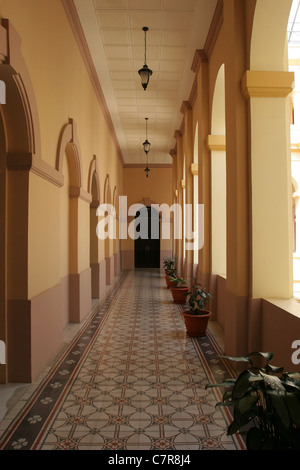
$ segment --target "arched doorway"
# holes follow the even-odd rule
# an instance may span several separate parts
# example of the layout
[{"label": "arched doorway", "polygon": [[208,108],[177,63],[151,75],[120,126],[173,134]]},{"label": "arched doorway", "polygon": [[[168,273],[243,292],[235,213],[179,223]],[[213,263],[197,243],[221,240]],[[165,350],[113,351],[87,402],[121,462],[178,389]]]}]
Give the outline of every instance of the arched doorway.
[{"label": "arched doorway", "polygon": [[160,221],[158,212],[153,208],[149,206],[144,206],[136,213],[135,220],[135,251],[134,249],[135,257],[135,268],[160,268]]}]

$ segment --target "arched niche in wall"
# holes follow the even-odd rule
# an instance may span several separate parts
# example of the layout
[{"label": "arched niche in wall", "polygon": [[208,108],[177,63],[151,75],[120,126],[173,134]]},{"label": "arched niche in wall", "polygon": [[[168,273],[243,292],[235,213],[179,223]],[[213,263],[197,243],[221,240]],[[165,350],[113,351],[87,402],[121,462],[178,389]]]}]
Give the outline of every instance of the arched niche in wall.
[{"label": "arched niche in wall", "polygon": [[[58,172],[64,176],[64,187],[61,191],[61,212],[65,211],[61,216],[61,237],[60,256],[61,260],[68,255],[68,266],[63,268],[61,275],[66,280],[68,302],[65,302],[69,307],[65,322],[80,322],[84,316],[88,313],[89,303],[87,296],[82,290],[82,285],[88,282],[82,278],[88,274],[83,274],[79,261],[80,257],[80,250],[85,251],[85,249],[80,242],[83,237],[83,232],[86,228],[80,225],[80,200],[90,203],[92,199],[91,195],[82,188],[82,169],[80,147],[77,135],[75,121],[69,118],[69,122],[63,126],[58,143],[56,163],[56,168]],[[81,297],[85,297],[85,302],[81,301]]]},{"label": "arched niche in wall", "polygon": [[77,135],[76,124],[74,120],[70,118],[68,123],[64,125],[61,131],[59,139],[58,146],[56,162],[56,168],[60,173],[64,174],[64,159],[65,155],[67,156],[68,166],[69,166],[70,186],[74,188],[80,189],[82,184],[82,173],[81,166],[80,147]]},{"label": "arched niche in wall", "polygon": [[114,272],[115,276],[120,274],[121,266],[121,240],[119,237],[120,224],[119,215],[119,195],[117,187],[115,185],[113,193],[113,205],[115,209],[116,213],[116,235],[113,242],[114,267]]},{"label": "arched niche in wall", "polygon": [[[112,283],[114,276],[114,268],[113,251],[114,237],[117,235],[114,233],[110,233],[110,235],[105,238],[105,249],[106,271],[106,284],[109,285]],[[110,184],[110,179],[109,174],[107,174],[104,185],[104,203],[112,207],[112,194]],[[115,213],[109,215],[112,217],[111,224],[115,229]]]},{"label": "arched niche in wall", "polygon": [[99,171],[98,173],[97,157],[95,155],[90,165],[88,184],[88,192],[91,194],[92,200],[90,204],[90,261],[91,271],[92,293],[92,298],[96,299],[100,298],[100,289],[101,281],[100,277],[101,275],[99,267],[100,257],[101,256],[100,249],[100,241],[97,235],[97,225],[98,221],[97,214],[97,209],[101,201],[100,193],[101,194]]},{"label": "arched niche in wall", "polygon": [[[69,237],[68,243],[69,263],[69,270],[68,274],[78,274],[78,216],[77,203],[76,199],[80,196],[82,178],[81,169],[81,161],[75,123],[73,119],[69,119],[69,122],[63,126],[59,139],[57,152],[56,167],[59,172],[64,176],[64,184],[69,200],[68,220],[61,220],[61,224],[68,224],[67,232]],[[66,189],[66,180],[68,181],[67,185]]]}]

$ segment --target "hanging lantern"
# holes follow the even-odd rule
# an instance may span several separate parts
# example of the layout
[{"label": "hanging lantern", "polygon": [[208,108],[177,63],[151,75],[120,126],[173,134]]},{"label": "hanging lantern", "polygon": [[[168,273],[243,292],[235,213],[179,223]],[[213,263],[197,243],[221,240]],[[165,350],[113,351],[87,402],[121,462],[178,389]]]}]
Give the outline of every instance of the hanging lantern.
[{"label": "hanging lantern", "polygon": [[143,27],[143,31],[145,32],[145,58],[144,65],[138,72],[141,78],[141,83],[143,88],[146,90],[150,79],[150,77],[152,74],[153,73],[151,69],[148,68],[146,57],[146,34],[148,30],[148,27]]}]

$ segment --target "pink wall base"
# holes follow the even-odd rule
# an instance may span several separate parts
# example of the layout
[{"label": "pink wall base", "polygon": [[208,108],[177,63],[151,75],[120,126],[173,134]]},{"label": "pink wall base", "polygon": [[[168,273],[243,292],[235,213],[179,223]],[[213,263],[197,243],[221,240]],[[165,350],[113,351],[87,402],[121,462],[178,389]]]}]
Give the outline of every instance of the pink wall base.
[{"label": "pink wall base", "polygon": [[121,265],[123,270],[134,269],[134,250],[123,250],[122,253],[122,261]]},{"label": "pink wall base", "polygon": [[78,274],[71,274],[69,278],[69,288],[70,310],[70,315],[69,319],[70,323],[80,323],[90,311],[92,306],[91,301],[91,270],[90,268]]},{"label": "pink wall base", "polygon": [[114,254],[114,273],[115,277],[119,276],[121,272],[121,257],[120,252]]},{"label": "pink wall base", "polygon": [[8,382],[14,383],[19,382],[27,383],[32,381],[38,374],[41,370],[57,353],[63,342],[63,318],[61,314],[61,309],[63,297],[62,287],[60,284],[29,300],[12,300],[8,302],[8,348],[7,352],[8,372]]},{"label": "pink wall base", "polygon": [[91,272],[92,280],[91,278],[92,288],[92,299],[101,299],[106,289],[106,260],[103,261],[99,263],[95,263],[91,265]]},{"label": "pink wall base", "polygon": [[112,256],[108,258],[106,258],[106,285],[111,285],[114,279],[114,257]]}]

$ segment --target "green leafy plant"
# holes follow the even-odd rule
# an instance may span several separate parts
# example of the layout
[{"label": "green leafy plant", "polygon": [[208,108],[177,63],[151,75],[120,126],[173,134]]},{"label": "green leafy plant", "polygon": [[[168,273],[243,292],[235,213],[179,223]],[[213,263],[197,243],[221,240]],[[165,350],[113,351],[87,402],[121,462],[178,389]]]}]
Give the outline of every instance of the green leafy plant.
[{"label": "green leafy plant", "polygon": [[183,287],[187,287],[188,283],[184,278],[180,277],[179,277],[175,274],[170,276],[170,281],[172,282],[172,286],[175,287],[179,288]]},{"label": "green leafy plant", "polygon": [[192,288],[190,292],[188,292],[187,300],[191,314],[196,315],[203,315],[205,309],[206,310],[209,298],[213,298],[212,295],[203,288],[201,284],[198,283],[197,278],[194,278]]},{"label": "green leafy plant", "polygon": [[166,271],[171,270],[177,269],[176,268],[176,258],[170,257],[165,257],[163,266]]},{"label": "green leafy plant", "polygon": [[164,260],[164,267],[166,275],[170,277],[177,277],[178,273],[177,274],[176,262],[176,258],[170,257],[165,257]]},{"label": "green leafy plant", "polygon": [[[236,379],[229,379],[221,384],[210,384],[206,387],[226,387],[223,397],[223,401],[216,405],[233,407],[233,422],[228,426],[227,434],[232,435],[238,432],[245,432],[247,449],[252,450],[300,450],[300,373],[290,373],[284,372],[283,368],[272,366],[269,362],[273,357],[273,353],[267,352],[254,352],[238,358],[224,356],[231,361],[248,363],[248,367],[241,372]],[[264,367],[255,366],[253,358],[262,358],[266,361]]]}]

